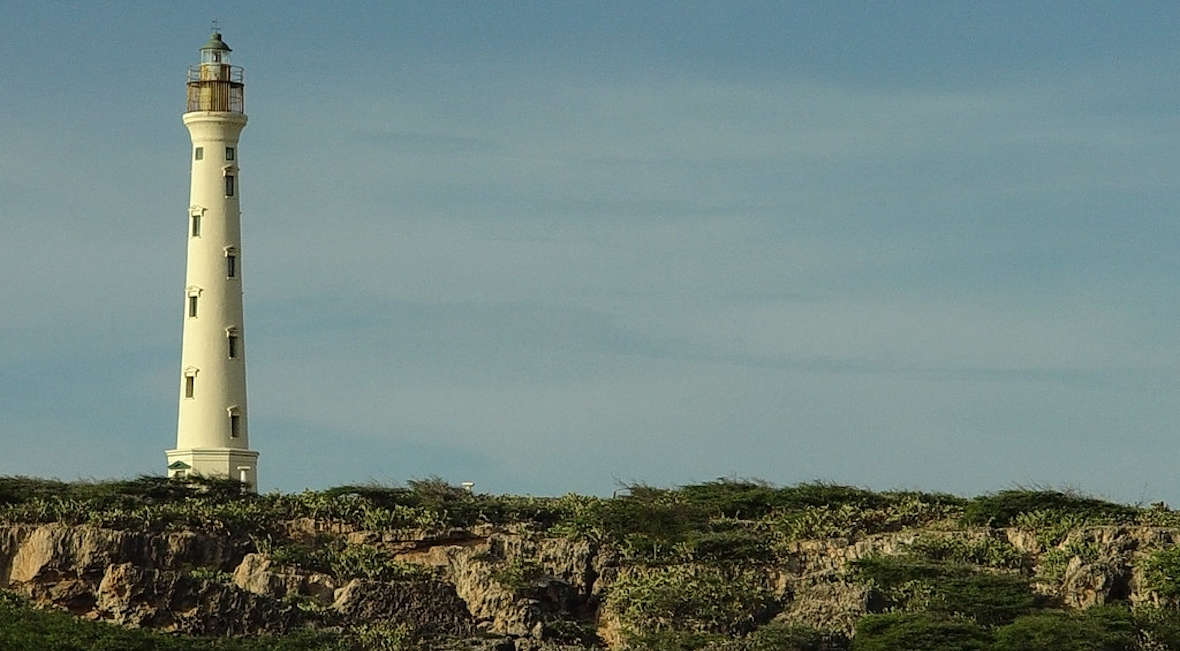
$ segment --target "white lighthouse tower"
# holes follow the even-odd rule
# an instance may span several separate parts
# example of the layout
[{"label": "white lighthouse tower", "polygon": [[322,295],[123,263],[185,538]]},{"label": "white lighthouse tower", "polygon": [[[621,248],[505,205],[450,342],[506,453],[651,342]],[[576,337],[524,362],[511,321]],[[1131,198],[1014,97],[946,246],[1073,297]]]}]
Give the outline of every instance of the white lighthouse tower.
[{"label": "white lighthouse tower", "polygon": [[243,261],[240,224],[240,188],[238,137],[245,125],[243,68],[230,65],[230,49],[215,30],[200,50],[200,63],[187,71],[187,109],[182,118],[192,140],[190,201],[186,217],[187,259],[183,305],[183,326],[176,449],[166,451],[169,477],[184,477],[195,474],[239,479],[257,491],[257,452],[249,449],[242,286]]}]

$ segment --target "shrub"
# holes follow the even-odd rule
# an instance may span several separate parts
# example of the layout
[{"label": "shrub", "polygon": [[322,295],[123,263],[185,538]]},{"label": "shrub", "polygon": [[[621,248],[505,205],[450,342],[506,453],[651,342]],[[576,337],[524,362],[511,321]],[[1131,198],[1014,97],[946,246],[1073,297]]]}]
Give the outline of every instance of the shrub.
[{"label": "shrub", "polygon": [[543,568],[535,562],[519,558],[515,558],[499,567],[492,572],[492,578],[505,589],[515,592],[520,592],[532,586],[542,579],[546,578],[546,574]]},{"label": "shrub", "polygon": [[708,651],[842,651],[848,648],[848,641],[845,637],[828,632],[820,631],[803,626],[786,624],[779,622],[772,622],[758,628],[744,638],[707,646]]},{"label": "shrub", "polygon": [[639,484],[626,485],[627,495],[607,500],[569,496],[548,505],[559,515],[550,532],[623,545],[632,559],[648,563],[675,562],[697,559],[725,561],[769,561],[772,545],[807,538],[850,536],[881,531],[891,531],[922,524],[957,513],[963,500],[949,496],[910,492],[876,493],[864,489],[823,483],[811,483],[779,488],[758,480],[721,479],[671,490]]},{"label": "shrub", "polygon": [[1180,544],[1153,552],[1140,561],[1147,587],[1163,597],[1173,599],[1180,597]]},{"label": "shrub", "polygon": [[1030,649],[1051,649],[1055,651],[1132,651],[1136,648],[1137,630],[1128,611],[1116,608],[1093,608],[1080,613],[1044,612],[1026,615],[995,631],[994,651],[1024,651]]},{"label": "shrub", "polygon": [[755,531],[744,529],[734,529],[723,531],[709,531],[690,537],[680,545],[677,556],[684,562],[702,561],[707,562],[744,562],[748,561],[767,562],[773,560],[768,537]]},{"label": "shrub", "polygon": [[360,544],[345,544],[342,539],[322,536],[310,543],[290,543],[271,547],[266,553],[272,562],[280,565],[328,574],[343,580],[360,578],[377,581],[388,581],[419,579],[430,575],[429,571],[421,566],[394,561],[386,554],[371,546]]},{"label": "shrub", "polygon": [[1063,549],[1052,549],[1041,554],[1037,559],[1035,567],[1035,577],[1039,582],[1050,585],[1060,584],[1063,580],[1072,555]]},{"label": "shrub", "polygon": [[950,651],[983,651],[991,649],[991,636],[985,628],[970,620],[931,613],[890,613],[864,616],[856,623],[856,632],[852,639],[851,651],[894,651],[907,650],[920,651],[927,650]]},{"label": "shrub", "polygon": [[762,524],[774,537],[778,546],[800,540],[845,537],[850,538],[866,530],[864,520],[867,512],[854,506],[846,504],[832,507],[827,505],[808,507],[800,511],[776,513],[763,520]]},{"label": "shrub", "polygon": [[783,505],[779,491],[766,482],[758,480],[739,480],[722,478],[711,482],[682,486],[678,492],[686,502],[701,507],[710,515],[734,518],[756,519]]},{"label": "shrub", "polygon": [[1069,564],[1074,557],[1078,557],[1082,563],[1093,563],[1099,559],[1099,550],[1096,542],[1075,540],[1065,544],[1063,547],[1051,549],[1041,554],[1036,560],[1035,573],[1036,577],[1040,582],[1052,585],[1059,583],[1063,580]]},{"label": "shrub", "polygon": [[82,620],[64,612],[35,609],[15,595],[0,592],[0,649],[51,651],[210,651],[216,649],[226,651],[345,651],[350,648],[341,635],[327,632],[303,631],[280,637],[265,636],[247,639],[188,637],[180,637],[143,629],[127,629],[112,624]]},{"label": "shrub", "polygon": [[876,587],[877,609],[922,609],[945,614],[956,614],[968,617],[983,625],[995,625],[1009,622],[1042,606],[1046,599],[1034,593],[1027,578],[1016,574],[978,571],[969,566],[946,563],[937,563],[902,557],[874,557],[853,562],[853,572],[856,577]]},{"label": "shrub", "polygon": [[773,595],[756,574],[746,571],[724,571],[719,567],[688,565],[672,565],[664,567],[649,568],[625,573],[611,586],[607,599],[607,607],[618,616],[625,629],[635,634],[668,631],[683,631],[731,634],[748,632],[767,617],[774,601]]},{"label": "shrub", "polygon": [[1180,612],[1173,608],[1148,607],[1135,608],[1132,615],[1143,641],[1141,648],[1145,650],[1161,650],[1180,649]]},{"label": "shrub", "polygon": [[845,537],[850,538],[890,531],[897,531],[945,519],[954,512],[954,507],[940,502],[926,502],[916,497],[908,497],[882,507],[860,507],[850,504],[811,506],[797,511],[775,512],[763,519],[758,525],[773,534],[777,547],[799,540]]},{"label": "shrub", "polygon": [[188,575],[192,578],[199,581],[205,581],[214,583],[227,584],[232,581],[232,575],[227,572],[221,571],[215,568],[201,567],[197,567],[189,570]]},{"label": "shrub", "polygon": [[655,630],[657,631],[628,632],[624,637],[628,649],[669,651],[695,651],[701,649],[713,648],[714,644],[723,642],[728,636],[712,633],[707,633],[695,631],[671,630]]},{"label": "shrub", "polygon": [[891,501],[889,496],[860,488],[821,482],[811,482],[783,488],[776,491],[776,505],[780,508],[799,508],[823,506],[841,506],[846,505],[864,508],[872,508],[885,506]]},{"label": "shrub", "polygon": [[1013,518],[1012,524],[1028,532],[1033,533],[1038,543],[1045,548],[1054,546],[1062,543],[1071,531],[1085,526],[1094,522],[1091,518],[1083,513],[1073,512],[1060,509],[1042,509],[1021,513]]},{"label": "shrub", "polygon": [[404,624],[390,626],[365,624],[353,630],[353,638],[359,647],[368,651],[415,651],[423,648],[422,641],[412,628]]},{"label": "shrub", "polygon": [[543,629],[542,638],[555,645],[566,645],[559,648],[568,648],[572,646],[596,648],[601,644],[594,620],[565,619],[558,617],[554,617],[543,622]]},{"label": "shrub", "polygon": [[1010,526],[1018,515],[1039,510],[1055,511],[1069,513],[1086,520],[1105,521],[1120,521],[1133,518],[1137,512],[1134,508],[1082,495],[1077,493],[1048,490],[1033,490],[1013,489],[972,498],[965,506],[962,519],[968,525],[1001,527]]},{"label": "shrub", "polygon": [[911,548],[911,553],[931,561],[979,565],[992,568],[1019,569],[1026,567],[1029,563],[1028,557],[1005,540],[989,537],[977,539],[966,539],[948,536],[924,536],[917,539]]},{"label": "shrub", "polygon": [[36,498],[42,499],[60,496],[68,490],[70,485],[60,481],[35,478],[24,476],[0,476],[0,505],[20,504]]},{"label": "shrub", "polygon": [[362,578],[375,581],[415,580],[424,578],[430,575],[429,571],[418,565],[394,561],[386,554],[371,546],[358,544],[350,544],[330,554],[328,561],[330,573],[337,578],[345,579]]},{"label": "shrub", "polygon": [[600,543],[606,541],[609,536],[602,514],[606,500],[594,497],[569,494],[552,501],[551,505],[555,515],[554,520],[548,527],[549,534]]}]

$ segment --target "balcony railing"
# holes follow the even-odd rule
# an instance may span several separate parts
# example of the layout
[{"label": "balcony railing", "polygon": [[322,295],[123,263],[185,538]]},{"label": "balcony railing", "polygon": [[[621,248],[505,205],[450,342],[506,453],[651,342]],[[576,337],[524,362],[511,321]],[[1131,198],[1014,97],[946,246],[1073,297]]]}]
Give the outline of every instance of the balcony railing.
[{"label": "balcony railing", "polygon": [[241,67],[222,64],[205,64],[190,67],[187,72],[186,81],[186,112],[206,111],[244,112],[244,73]]},{"label": "balcony railing", "polygon": [[240,66],[233,66],[225,64],[201,64],[188,67],[186,81],[189,83],[197,81],[225,81],[239,84],[244,83],[244,69]]}]

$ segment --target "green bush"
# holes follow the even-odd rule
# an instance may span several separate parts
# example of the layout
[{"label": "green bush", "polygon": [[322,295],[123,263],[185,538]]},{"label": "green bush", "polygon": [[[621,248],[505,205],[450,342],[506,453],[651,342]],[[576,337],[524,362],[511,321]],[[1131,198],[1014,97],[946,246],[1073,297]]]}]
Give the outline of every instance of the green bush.
[{"label": "green bush", "polygon": [[1023,569],[1030,563],[1027,555],[1019,551],[1008,541],[990,537],[975,539],[966,539],[949,536],[922,536],[909,548],[912,554],[931,561],[978,565],[992,568],[1011,569]]},{"label": "green bush", "polygon": [[1062,509],[1040,509],[1019,514],[1013,518],[1012,524],[1033,534],[1039,544],[1044,548],[1052,547],[1061,544],[1070,532],[1079,528],[1095,523],[1094,519],[1084,513],[1070,511]]},{"label": "green bush", "polygon": [[673,630],[654,630],[656,631],[629,632],[624,636],[626,648],[645,651],[694,651],[711,648],[715,645],[726,640],[728,636],[718,634],[693,631]]},{"label": "green bush", "polygon": [[392,560],[388,555],[371,546],[360,544],[346,544],[341,538],[321,537],[310,543],[293,542],[272,547],[266,552],[271,561],[279,565],[329,574],[338,579],[346,580],[359,578],[377,581],[389,581],[419,579],[429,576],[429,571],[420,566]]},{"label": "green bush", "polygon": [[232,574],[214,568],[202,567],[197,567],[189,570],[187,575],[196,580],[224,584],[229,584],[232,580]]},{"label": "green bush", "polygon": [[595,623],[592,619],[588,620],[570,619],[554,616],[543,622],[542,638],[553,645],[567,645],[560,648],[572,646],[579,648],[586,647],[597,648],[601,643]]},{"label": "green bush", "polygon": [[641,484],[628,485],[627,494],[608,500],[570,497],[549,503],[558,516],[550,532],[622,545],[629,561],[660,563],[706,560],[765,563],[772,560],[773,546],[801,539],[850,536],[902,529],[957,515],[963,500],[950,496],[911,492],[877,493],[858,488],[821,483],[811,483],[779,488],[757,480],[722,479],[665,490]]},{"label": "green bush", "polygon": [[539,581],[545,579],[547,575],[542,567],[537,563],[521,558],[514,559],[496,568],[492,574],[492,578],[505,589],[515,592],[521,592],[531,587]]},{"label": "green bush", "polygon": [[60,481],[35,478],[24,476],[0,476],[0,505],[8,505],[24,503],[33,499],[45,499],[59,496],[69,491],[70,485]]},{"label": "green bush", "polygon": [[784,504],[780,496],[782,489],[776,489],[768,483],[757,480],[736,480],[723,478],[710,482],[683,486],[679,490],[680,495],[687,503],[702,507],[709,515],[733,518],[756,519],[777,508],[781,508]]},{"label": "green bush", "polygon": [[864,508],[880,508],[893,501],[889,495],[870,491],[866,489],[821,482],[811,482],[783,488],[776,490],[776,507],[781,508],[799,508],[823,506],[841,506],[846,505]]},{"label": "green bush", "polygon": [[1063,547],[1050,549],[1039,556],[1036,561],[1035,576],[1039,582],[1052,585],[1060,583],[1064,579],[1065,573],[1071,560],[1076,556],[1084,563],[1092,563],[1098,560],[1099,550],[1097,544],[1091,541],[1079,541],[1075,540],[1065,544]]},{"label": "green bush", "polygon": [[672,565],[637,570],[625,573],[611,586],[607,599],[607,608],[618,616],[624,628],[634,634],[668,631],[683,631],[724,634],[738,634],[748,632],[768,617],[774,604],[774,596],[758,575],[752,572],[735,570],[727,571],[717,567],[694,565]]},{"label": "green bush", "polygon": [[1069,563],[1073,555],[1063,549],[1052,549],[1043,553],[1037,558],[1035,568],[1035,578],[1041,583],[1051,585],[1060,584],[1063,580]]},{"label": "green bush", "polygon": [[834,538],[854,538],[877,533],[896,531],[924,525],[943,520],[955,513],[955,507],[941,502],[926,502],[917,497],[908,496],[899,500],[881,507],[860,507],[850,504],[810,506],[796,511],[775,512],[764,518],[758,525],[774,538],[776,547],[782,552],[782,547],[799,540]]},{"label": "green bush", "polygon": [[142,629],[127,629],[111,624],[82,620],[64,612],[35,609],[11,593],[0,593],[0,649],[48,651],[346,651],[351,648],[345,637],[335,633],[303,631],[280,637],[263,636],[250,639],[186,637],[170,635]]},{"label": "green bush", "polygon": [[1132,614],[1136,626],[1139,630],[1143,643],[1140,647],[1145,650],[1153,649],[1157,650],[1174,649],[1180,649],[1180,610],[1173,608],[1162,608],[1146,606],[1135,609]]},{"label": "green bush", "polygon": [[1084,519],[1105,522],[1125,521],[1135,517],[1138,511],[1131,507],[1086,496],[1077,493],[1048,490],[1031,490],[1016,489],[1002,491],[973,498],[966,503],[962,518],[967,525],[1003,527],[1012,525],[1018,515],[1035,511],[1052,511],[1069,513]]},{"label": "green bush", "polygon": [[607,541],[611,534],[606,529],[602,514],[606,500],[597,497],[568,494],[549,502],[556,515],[553,522],[546,527],[548,534],[599,543]]},{"label": "green bush", "polygon": [[[890,613],[864,616],[856,623],[856,632],[852,639],[851,651],[986,651],[991,649],[991,636],[988,630],[971,620],[930,613]],[[1027,651],[1042,647],[1028,647]]]},{"label": "green bush", "polygon": [[393,625],[395,626],[375,625],[362,625],[354,631],[354,639],[360,648],[366,651],[416,651],[420,649],[425,649],[424,642],[414,630],[405,624]]},{"label": "green bush", "polygon": [[1147,587],[1163,597],[1173,599],[1180,597],[1180,546],[1176,545],[1155,551],[1140,561]]},{"label": "green bush", "polygon": [[969,566],[949,563],[938,563],[903,557],[874,557],[853,562],[853,575],[873,586],[877,610],[893,609],[922,610],[968,617],[983,625],[996,625],[1013,621],[1016,617],[1033,611],[1045,605],[1045,597],[1033,593],[1028,579],[1018,574],[979,571]]},{"label": "green bush", "polygon": [[682,561],[689,562],[699,561],[716,563],[725,562],[770,562],[773,558],[768,537],[764,534],[748,529],[733,529],[722,531],[707,531],[690,537],[679,547],[677,555]]},{"label": "green bush", "polygon": [[993,651],[1026,651],[1032,649],[1050,649],[1056,651],[1132,651],[1137,648],[1137,630],[1128,610],[1115,608],[1093,608],[1079,613],[1070,613],[1054,611],[1031,614],[1020,617],[1010,624],[996,630]]},{"label": "green bush", "polygon": [[848,647],[848,640],[843,636],[802,626],[776,622],[772,622],[758,628],[746,637],[707,646],[708,651],[845,651]]}]

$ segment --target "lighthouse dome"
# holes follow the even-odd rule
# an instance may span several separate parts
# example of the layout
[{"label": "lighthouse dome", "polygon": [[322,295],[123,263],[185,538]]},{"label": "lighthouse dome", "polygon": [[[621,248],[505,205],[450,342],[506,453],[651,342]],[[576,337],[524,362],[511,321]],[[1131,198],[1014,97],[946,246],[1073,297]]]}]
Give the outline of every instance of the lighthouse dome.
[{"label": "lighthouse dome", "polygon": [[210,36],[207,42],[200,48],[202,64],[228,64],[230,60],[229,54],[232,50],[223,40],[219,32],[214,31]]},{"label": "lighthouse dome", "polygon": [[220,33],[215,31],[211,33],[208,41],[199,49],[204,50],[212,50],[231,51],[231,48],[223,41]]}]

